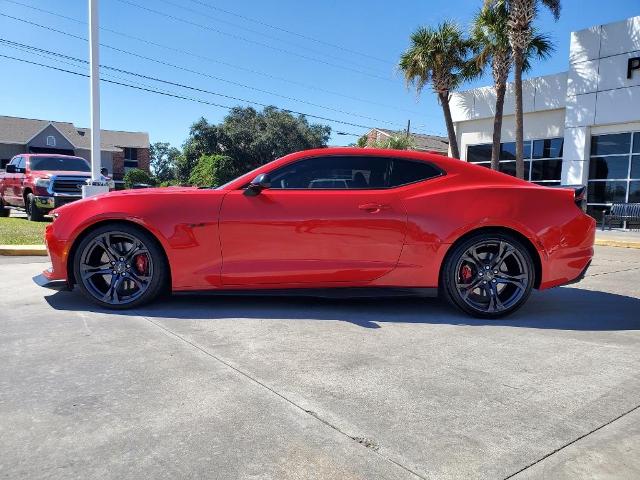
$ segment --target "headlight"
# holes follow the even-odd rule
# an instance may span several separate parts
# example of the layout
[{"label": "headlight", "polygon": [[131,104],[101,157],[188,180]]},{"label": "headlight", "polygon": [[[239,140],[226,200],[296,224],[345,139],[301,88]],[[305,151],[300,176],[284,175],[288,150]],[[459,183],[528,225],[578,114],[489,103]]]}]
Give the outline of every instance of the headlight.
[{"label": "headlight", "polygon": [[50,179],[46,178],[37,178],[35,181],[35,186],[43,188],[48,188],[50,184]]}]

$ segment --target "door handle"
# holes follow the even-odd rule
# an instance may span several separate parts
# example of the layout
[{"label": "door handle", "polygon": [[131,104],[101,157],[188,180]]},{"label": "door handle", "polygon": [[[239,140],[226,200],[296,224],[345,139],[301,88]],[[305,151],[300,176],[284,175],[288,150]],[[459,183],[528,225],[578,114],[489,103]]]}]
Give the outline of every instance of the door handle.
[{"label": "door handle", "polygon": [[391,207],[388,205],[381,204],[375,203],[366,203],[368,204],[363,204],[358,207],[361,210],[363,210],[370,213],[377,213],[384,209],[387,209]]}]

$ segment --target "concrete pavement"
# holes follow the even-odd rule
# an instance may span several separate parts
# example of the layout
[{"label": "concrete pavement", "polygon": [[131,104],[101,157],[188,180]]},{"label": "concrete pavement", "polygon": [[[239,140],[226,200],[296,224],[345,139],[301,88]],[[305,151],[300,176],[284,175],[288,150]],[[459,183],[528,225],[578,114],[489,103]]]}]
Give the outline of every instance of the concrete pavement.
[{"label": "concrete pavement", "polygon": [[481,321],[468,318],[436,300],[402,299],[358,300],[317,300],[294,298],[175,297],[132,312],[107,312],[91,307],[75,292],[49,292],[30,283],[43,263],[0,263],[0,379],[0,474],[8,478],[432,478],[592,478],[635,478],[640,467],[640,442],[637,419],[640,402],[640,251],[599,247],[588,277],[579,285],[536,293],[519,313],[503,321]]}]

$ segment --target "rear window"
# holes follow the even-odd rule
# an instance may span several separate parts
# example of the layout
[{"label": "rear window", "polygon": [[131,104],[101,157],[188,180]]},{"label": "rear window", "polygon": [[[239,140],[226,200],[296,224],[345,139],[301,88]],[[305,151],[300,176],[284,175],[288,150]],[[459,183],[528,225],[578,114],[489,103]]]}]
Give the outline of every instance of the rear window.
[{"label": "rear window", "polygon": [[75,157],[30,157],[30,170],[35,171],[49,170],[56,171],[75,171],[90,172],[91,169],[87,161],[81,158]]},{"label": "rear window", "polygon": [[389,183],[390,188],[414,183],[441,175],[442,173],[438,168],[431,164],[420,161],[414,161],[399,159],[394,159],[392,163],[392,168]]}]

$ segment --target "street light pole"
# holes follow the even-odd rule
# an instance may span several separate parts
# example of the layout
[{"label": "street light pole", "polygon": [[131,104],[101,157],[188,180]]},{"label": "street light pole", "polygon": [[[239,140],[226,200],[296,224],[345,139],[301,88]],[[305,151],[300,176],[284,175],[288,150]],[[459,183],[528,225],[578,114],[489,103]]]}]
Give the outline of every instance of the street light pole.
[{"label": "street light pole", "polygon": [[82,190],[83,199],[84,198],[102,193],[108,192],[108,186],[103,180],[100,172],[101,166],[100,96],[99,57],[99,0],[88,0],[89,14],[89,49],[90,71],[90,104],[91,126],[91,180]]}]

